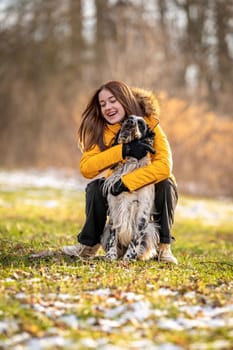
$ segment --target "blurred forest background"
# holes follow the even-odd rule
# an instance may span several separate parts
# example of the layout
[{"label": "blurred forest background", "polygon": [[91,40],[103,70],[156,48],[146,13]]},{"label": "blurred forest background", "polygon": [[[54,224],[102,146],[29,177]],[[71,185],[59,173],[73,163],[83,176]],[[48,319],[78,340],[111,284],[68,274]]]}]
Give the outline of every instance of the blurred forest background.
[{"label": "blurred forest background", "polygon": [[131,85],[151,89],[158,95],[161,105],[161,124],[166,132],[172,147],[174,159],[174,172],[181,191],[203,195],[233,196],[233,163],[232,159],[233,141],[232,85],[233,79],[233,0],[227,0],[53,0],[0,0],[0,168],[48,167],[52,166],[78,169],[80,153],[76,144],[76,133],[80,120],[80,116],[90,95],[102,83],[109,80],[122,80]]}]

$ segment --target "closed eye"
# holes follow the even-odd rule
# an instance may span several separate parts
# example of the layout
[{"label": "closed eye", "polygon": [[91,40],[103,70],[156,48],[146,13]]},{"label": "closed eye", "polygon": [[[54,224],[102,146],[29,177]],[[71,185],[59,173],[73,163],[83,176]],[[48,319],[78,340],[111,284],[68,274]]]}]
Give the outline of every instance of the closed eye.
[{"label": "closed eye", "polygon": [[[108,101],[112,104],[114,104],[117,100],[114,96],[110,96],[108,99]],[[107,103],[107,101],[103,101],[103,100],[99,102],[101,107],[105,107]]]},{"label": "closed eye", "polygon": [[110,97],[109,100],[111,103],[115,103],[117,101],[115,97]]}]

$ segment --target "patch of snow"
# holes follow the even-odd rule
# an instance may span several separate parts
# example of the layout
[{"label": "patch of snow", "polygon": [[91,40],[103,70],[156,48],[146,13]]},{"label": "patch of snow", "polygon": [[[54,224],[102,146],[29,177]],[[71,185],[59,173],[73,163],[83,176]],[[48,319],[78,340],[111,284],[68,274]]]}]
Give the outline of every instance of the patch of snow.
[{"label": "patch of snow", "polygon": [[162,343],[164,344],[160,344],[157,348],[159,350],[181,350],[184,349],[179,346],[175,345],[171,343]]},{"label": "patch of snow", "polygon": [[80,344],[83,345],[84,348],[91,348],[96,349],[98,344],[97,341],[91,338],[84,338],[80,340]]},{"label": "patch of snow", "polygon": [[99,289],[92,291],[88,291],[87,293],[92,295],[101,296],[107,296],[111,294],[111,290],[108,288],[104,289]]},{"label": "patch of snow", "polygon": [[116,307],[111,309],[107,309],[105,313],[105,317],[110,318],[114,318],[118,316],[123,313],[126,309],[126,306],[124,305],[120,305]]},{"label": "patch of snow", "polygon": [[170,319],[164,318],[165,319],[160,319],[157,324],[158,327],[162,329],[178,331],[182,331],[183,329],[183,327],[177,322],[178,321],[174,319]]},{"label": "patch of snow", "polygon": [[29,349],[38,350],[46,349],[50,347],[51,348],[61,347],[65,347],[65,348],[69,346],[70,341],[61,336],[57,335],[57,336],[48,337],[40,338],[32,338],[32,339],[28,341],[27,345]]},{"label": "patch of snow", "polygon": [[215,201],[196,199],[188,199],[183,202],[178,203],[176,210],[176,216],[185,219],[199,219],[210,225],[216,225],[221,224],[221,222],[225,220],[229,221],[233,221],[233,206],[231,201]]},{"label": "patch of snow", "polygon": [[173,296],[178,294],[178,293],[177,291],[173,291],[168,288],[160,288],[157,292],[158,295],[163,296]]},{"label": "patch of snow", "polygon": [[123,325],[123,321],[121,318],[117,320],[101,319],[99,319],[98,322],[101,327],[101,330],[105,332],[111,332],[112,330],[112,328],[118,328]]},{"label": "patch of snow", "polygon": [[71,328],[74,329],[78,329],[79,325],[79,324],[78,320],[76,316],[72,314],[68,315],[65,315],[59,318],[60,319],[58,320],[63,322]]},{"label": "patch of snow", "polygon": [[4,333],[10,330],[15,332],[16,331],[17,331],[19,327],[18,326],[17,322],[13,320],[4,320],[0,321],[0,334]]},{"label": "patch of snow", "polygon": [[194,299],[196,297],[196,293],[193,291],[189,291],[191,292],[186,292],[184,295],[185,298],[190,299]]},{"label": "patch of snow", "polygon": [[8,171],[0,170],[0,188],[4,190],[13,190],[19,188],[28,188],[32,187],[39,188],[43,188],[50,187],[54,189],[71,190],[83,190],[88,182],[88,181],[81,177],[81,176],[78,172],[62,170],[57,169],[53,168],[49,168],[49,169],[42,171],[34,169],[26,170],[16,170]]},{"label": "patch of snow", "polygon": [[229,340],[223,340],[219,339],[211,343],[208,342],[207,344],[205,343],[195,343],[190,345],[190,350],[207,350],[212,349],[219,350],[230,349],[231,343]]},{"label": "patch of snow", "polygon": [[132,292],[123,292],[122,295],[123,298],[125,298],[129,301],[140,300],[144,298],[144,296],[142,295],[136,294]]},{"label": "patch of snow", "polygon": [[16,299],[26,299],[27,297],[26,293],[22,292],[18,292],[20,293],[15,294]]},{"label": "patch of snow", "polygon": [[6,341],[1,341],[0,344],[3,348],[4,349],[8,349],[8,348],[18,344],[26,341],[30,339],[31,335],[30,334],[26,332],[22,332],[22,333],[14,335],[9,339],[4,340]]},{"label": "patch of snow", "polygon": [[215,317],[218,315],[220,315],[226,313],[233,312],[233,304],[231,304],[224,307],[220,307],[204,306],[195,305],[189,306],[191,305],[185,305],[180,307],[180,311],[184,311],[190,315],[190,316],[195,317],[200,313],[204,316],[204,315],[208,317]]}]

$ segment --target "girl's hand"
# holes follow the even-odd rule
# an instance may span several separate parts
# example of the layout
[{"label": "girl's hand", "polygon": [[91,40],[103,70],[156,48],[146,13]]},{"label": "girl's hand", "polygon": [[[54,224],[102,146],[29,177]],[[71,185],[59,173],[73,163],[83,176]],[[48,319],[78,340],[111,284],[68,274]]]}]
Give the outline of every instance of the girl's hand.
[{"label": "girl's hand", "polygon": [[121,179],[120,179],[115,183],[114,183],[110,190],[110,193],[114,196],[116,196],[125,191],[128,192],[129,192],[128,188],[125,186]]},{"label": "girl's hand", "polygon": [[130,156],[135,158],[139,160],[147,155],[148,152],[150,152],[153,154],[155,154],[155,150],[149,145],[139,140],[135,140],[129,143],[123,144],[122,153],[123,158]]}]

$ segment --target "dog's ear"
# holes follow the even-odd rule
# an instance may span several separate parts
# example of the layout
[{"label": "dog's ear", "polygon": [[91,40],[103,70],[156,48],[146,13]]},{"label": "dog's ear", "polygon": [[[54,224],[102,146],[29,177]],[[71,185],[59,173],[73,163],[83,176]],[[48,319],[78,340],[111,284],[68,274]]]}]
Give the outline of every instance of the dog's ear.
[{"label": "dog's ear", "polygon": [[137,121],[139,130],[143,138],[144,136],[145,138],[146,132],[147,134],[147,129],[148,127],[144,119],[142,118],[138,118],[138,120]]},{"label": "dog's ear", "polygon": [[144,137],[143,138],[143,142],[144,142],[150,145],[151,146],[153,146],[155,136],[155,132],[151,129],[148,126],[146,132],[146,133]]},{"label": "dog's ear", "polygon": [[146,134],[146,137],[153,139],[155,138],[155,132],[151,129],[148,127]]}]

